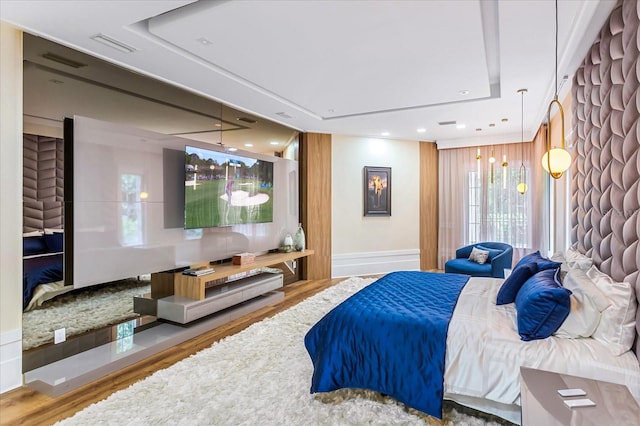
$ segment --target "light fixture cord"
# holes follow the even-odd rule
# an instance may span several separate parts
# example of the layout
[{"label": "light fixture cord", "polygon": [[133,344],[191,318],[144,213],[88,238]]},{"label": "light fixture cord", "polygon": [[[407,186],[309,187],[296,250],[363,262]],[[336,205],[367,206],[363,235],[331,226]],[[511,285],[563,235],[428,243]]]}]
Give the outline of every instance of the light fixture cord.
[{"label": "light fixture cord", "polygon": [[558,94],[558,39],[558,0],[555,0],[555,97],[557,100]]},{"label": "light fixture cord", "polygon": [[523,111],[524,105],[523,101],[524,97],[524,90],[522,90],[521,93],[521,165],[524,166],[524,162],[523,164],[524,158],[524,124],[523,126],[524,115]]}]

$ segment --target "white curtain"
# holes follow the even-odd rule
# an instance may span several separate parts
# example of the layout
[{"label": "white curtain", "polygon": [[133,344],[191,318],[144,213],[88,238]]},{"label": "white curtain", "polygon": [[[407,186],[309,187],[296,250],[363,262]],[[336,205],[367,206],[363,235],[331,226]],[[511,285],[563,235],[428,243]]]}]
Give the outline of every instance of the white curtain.
[{"label": "white curtain", "polygon": [[[543,250],[546,246],[543,230],[549,227],[540,218],[545,215],[545,176],[540,171],[538,157],[542,156],[544,132],[539,132],[539,137],[533,142],[453,149],[439,150],[439,218],[438,267],[444,270],[444,263],[455,256],[456,249],[469,244],[484,241],[506,242],[514,247],[514,264],[523,256],[538,249]],[[521,163],[525,166],[528,191],[523,195],[519,194],[516,188],[519,181]],[[493,183],[491,177],[491,166],[488,159],[493,155],[495,161],[493,165]],[[502,165],[505,154],[508,165],[505,172]],[[479,148],[481,160],[476,160]]]}]

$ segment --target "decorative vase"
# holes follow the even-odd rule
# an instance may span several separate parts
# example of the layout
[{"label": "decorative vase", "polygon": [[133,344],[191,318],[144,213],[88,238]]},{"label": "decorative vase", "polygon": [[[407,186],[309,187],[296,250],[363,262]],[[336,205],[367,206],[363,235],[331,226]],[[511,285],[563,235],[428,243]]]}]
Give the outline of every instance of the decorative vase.
[{"label": "decorative vase", "polygon": [[294,238],[294,246],[297,251],[304,251],[306,247],[305,248],[306,244],[305,234],[301,224],[300,222]]},{"label": "decorative vase", "polygon": [[283,248],[284,251],[287,252],[291,252],[293,248],[293,240],[290,234],[287,234],[284,239]]}]

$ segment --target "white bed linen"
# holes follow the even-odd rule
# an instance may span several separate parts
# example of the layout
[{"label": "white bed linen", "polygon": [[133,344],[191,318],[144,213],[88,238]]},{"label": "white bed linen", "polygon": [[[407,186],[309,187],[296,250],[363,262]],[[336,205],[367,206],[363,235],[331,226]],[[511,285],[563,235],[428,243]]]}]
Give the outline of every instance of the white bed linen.
[{"label": "white bed linen", "polygon": [[516,312],[514,303],[499,306],[494,303],[503,279],[473,277],[466,285],[459,298],[448,330],[445,372],[445,398],[519,423],[520,387],[519,374],[521,366],[529,367],[627,385],[636,400],[640,401],[640,365],[634,353],[630,351],[616,357],[601,343],[591,338],[575,339],[566,339],[555,337],[527,342],[521,341],[517,331]]}]

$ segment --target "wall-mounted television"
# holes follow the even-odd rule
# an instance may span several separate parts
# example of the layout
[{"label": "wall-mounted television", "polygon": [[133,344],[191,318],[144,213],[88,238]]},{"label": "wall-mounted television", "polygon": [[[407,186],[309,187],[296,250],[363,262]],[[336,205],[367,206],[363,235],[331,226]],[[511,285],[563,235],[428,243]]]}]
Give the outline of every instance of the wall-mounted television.
[{"label": "wall-mounted television", "polygon": [[255,223],[273,222],[274,190],[273,162],[217,151],[186,145],[185,150],[185,229],[216,227]]}]

